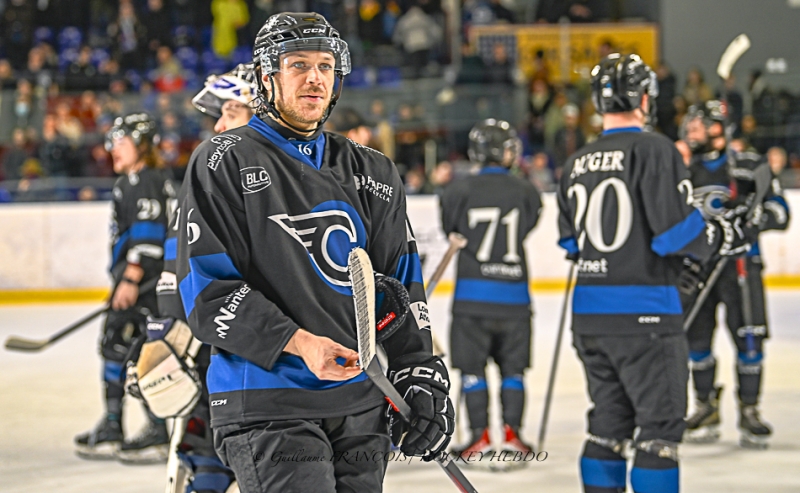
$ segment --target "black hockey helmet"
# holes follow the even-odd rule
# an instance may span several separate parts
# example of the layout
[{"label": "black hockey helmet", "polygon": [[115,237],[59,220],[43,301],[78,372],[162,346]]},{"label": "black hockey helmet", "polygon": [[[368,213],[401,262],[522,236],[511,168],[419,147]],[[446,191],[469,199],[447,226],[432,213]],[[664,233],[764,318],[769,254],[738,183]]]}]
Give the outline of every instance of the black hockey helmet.
[{"label": "black hockey helmet", "polygon": [[[501,165],[509,167],[520,157],[522,144],[515,129],[507,122],[502,120],[486,119],[475,125],[469,133],[469,142],[468,155],[470,160],[479,163],[484,166],[489,165]],[[512,151],[513,155],[512,159],[507,159],[506,150]]]},{"label": "black hockey helmet", "polygon": [[318,129],[322,126],[329,116],[341,93],[344,76],[351,72],[351,63],[348,45],[340,35],[321,14],[312,13],[282,13],[271,16],[260,29],[254,42],[253,59],[258,80],[264,75],[269,75],[272,88],[271,95],[268,99],[264,91],[260,88],[263,109],[275,117],[288,124],[281,116],[274,104],[274,88],[273,75],[281,70],[280,55],[297,51],[328,51],[334,56],[335,62],[334,72],[339,79],[339,88],[332,98],[327,112],[319,124]]},{"label": "black hockey helmet", "polygon": [[[680,130],[680,138],[685,141],[693,152],[698,153],[704,153],[713,150],[713,145],[709,140],[722,137],[726,139],[726,131],[727,107],[724,101],[717,100],[710,100],[705,102],[693,105],[688,108],[687,113],[682,120]],[[701,142],[696,141],[688,137],[688,124],[696,120],[700,120],[706,130],[706,140]],[[720,124],[720,134],[712,135],[709,132],[712,126],[718,123]]]},{"label": "black hockey helmet", "polygon": [[105,137],[105,147],[107,151],[111,150],[115,141],[128,135],[138,148],[141,143],[146,143],[150,145],[157,145],[160,140],[157,130],[157,125],[155,120],[148,114],[144,112],[138,112],[129,114],[123,117],[119,117],[115,119],[113,126],[107,133]]},{"label": "black hockey helmet", "polygon": [[618,53],[614,53],[601,60],[599,64],[594,67],[591,73],[592,100],[598,113],[602,114],[611,113],[630,112],[640,107],[645,94],[649,95],[649,102],[648,115],[655,115],[655,99],[658,95],[658,84],[655,72],[648,67],[637,54],[632,54],[623,56]]}]

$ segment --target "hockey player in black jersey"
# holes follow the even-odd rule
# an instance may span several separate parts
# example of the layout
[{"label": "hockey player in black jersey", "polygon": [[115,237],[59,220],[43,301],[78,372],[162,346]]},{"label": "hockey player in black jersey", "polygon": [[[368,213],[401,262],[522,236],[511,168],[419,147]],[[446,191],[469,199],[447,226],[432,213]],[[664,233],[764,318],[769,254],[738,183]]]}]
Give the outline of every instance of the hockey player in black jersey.
[{"label": "hockey player in black jersey", "polygon": [[131,462],[163,460],[168,439],[164,422],[152,416],[142,433],[130,440],[123,441],[122,418],[122,400],[124,393],[122,378],[124,361],[129,355],[133,341],[142,333],[147,312],[156,312],[157,307],[155,291],[139,293],[139,285],[159,276],[163,263],[163,247],[167,223],[168,202],[175,197],[174,188],[160,168],[160,161],[154,141],[156,123],[146,113],[134,113],[117,119],[106,137],[106,147],[112,155],[114,171],[121,175],[113,188],[114,208],[111,226],[111,274],[114,284],[110,310],[107,315],[100,344],[105,392],[106,413],[94,430],[75,437],[77,452],[81,457],[107,459],[116,457]]},{"label": "hockey player in black jersey", "polygon": [[584,489],[587,493],[622,492],[626,490],[626,451],[636,453],[629,479],[634,493],[679,491],[678,447],[685,425],[688,346],[682,330],[683,314],[677,283],[683,256],[691,256],[703,262],[716,252],[727,256],[748,250],[745,238],[730,223],[742,221],[731,213],[709,223],[693,205],[689,175],[675,146],[665,136],[642,132],[658,91],[655,74],[637,55],[612,54],[592,70],[592,98],[598,112],[603,115],[604,130],[600,138],[568,158],[558,190],[560,243],[576,263],[577,279],[573,295],[573,342],[585,369],[590,397],[594,405],[588,416],[588,434],[580,464]]},{"label": "hockey player in black jersey", "polygon": [[[712,340],[717,323],[717,307],[721,303],[726,305],[727,323],[737,350],[737,369],[740,441],[743,447],[765,448],[772,428],[762,421],[757,407],[761,388],[761,375],[764,357],[762,346],[768,334],[762,275],[762,261],[759,247],[756,241],[744,258],[728,263],[688,331],[690,364],[697,399],[695,412],[687,419],[686,441],[702,443],[717,441],[720,435],[719,399],[722,388],[715,385],[716,360],[711,350]],[[764,158],[754,153],[736,153],[728,148],[724,129],[725,105],[719,101],[711,101],[691,107],[683,124],[684,138],[694,153],[689,166],[697,206],[713,212],[718,203],[731,200],[732,188],[739,197],[747,195],[747,188],[753,188],[747,178],[756,168],[768,165]],[[774,178],[762,204],[756,206],[756,219],[760,231],[787,229],[789,222],[789,208],[783,197],[778,180]],[[737,263],[746,268],[752,311],[753,325],[749,327],[744,324],[742,291],[737,282]]]},{"label": "hockey player in black jersey", "polygon": [[[325,19],[314,13],[275,14],[263,25],[254,43],[254,59],[261,87],[256,116],[244,127],[225,132],[203,144],[194,152],[185,184],[177,249],[177,285],[194,336],[214,347],[207,378],[215,445],[220,458],[235,471],[240,490],[246,493],[284,491],[357,492],[381,490],[390,443],[387,414],[392,424],[391,438],[405,454],[431,458],[446,447],[453,429],[453,409],[448,397],[449,381],[444,364],[432,355],[429,323],[415,238],[407,220],[403,185],[394,165],[386,156],[321,129],[351,68],[347,45]],[[357,364],[354,304],[346,267],[348,252],[357,245],[366,249],[376,271],[399,279],[410,292],[411,312],[403,324],[391,324],[377,335],[388,356],[390,372],[408,377],[396,380],[395,385],[418,415],[411,426],[402,422]]]},{"label": "hockey player in black jersey", "polygon": [[[542,205],[539,193],[532,184],[509,174],[520,153],[520,140],[508,122],[490,119],[477,124],[469,133],[469,160],[482,165],[478,174],[456,182],[446,189],[441,200],[442,224],[445,233],[457,232],[468,238],[468,245],[459,254],[456,286],[452,308],[453,316],[450,335],[450,344],[453,366],[461,371],[462,391],[466,404],[472,436],[467,446],[455,452],[465,458],[478,452],[491,455],[488,413],[488,393],[485,368],[490,356],[500,368],[502,379],[503,437],[501,451],[529,453],[532,449],[520,439],[520,430],[524,404],[523,372],[530,366],[531,335],[531,314],[527,262],[522,242],[536,225],[540,215]],[[481,461],[465,460],[466,464],[482,465]]]}]

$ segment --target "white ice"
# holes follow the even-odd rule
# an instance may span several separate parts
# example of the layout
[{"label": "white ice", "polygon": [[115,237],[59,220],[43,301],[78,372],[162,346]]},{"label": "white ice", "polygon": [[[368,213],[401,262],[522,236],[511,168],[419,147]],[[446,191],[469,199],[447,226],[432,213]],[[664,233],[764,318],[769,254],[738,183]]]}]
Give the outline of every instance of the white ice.
[{"label": "white ice", "polygon": [[[73,454],[72,436],[92,428],[101,414],[100,362],[97,353],[98,321],[41,353],[27,354],[0,350],[0,492],[161,493],[164,489],[164,466],[126,466],[113,462],[93,462],[80,459]],[[739,449],[734,398],[734,353],[727,331],[718,332],[715,344],[719,364],[718,379],[724,384],[722,441],[713,445],[682,445],[682,492],[756,492],[787,493],[800,491],[800,331],[796,325],[800,317],[800,291],[770,291],[768,301],[772,335],[766,346],[765,390],[762,408],[763,416],[774,425],[775,433],[768,451],[755,451]],[[583,440],[588,403],[582,369],[571,346],[571,334],[566,331],[546,443],[547,459],[515,472],[495,473],[465,470],[480,493],[551,492],[579,492],[578,458]],[[534,367],[525,375],[528,392],[523,434],[530,443],[536,440],[547,376],[551,361],[562,297],[557,294],[535,295]],[[42,339],[94,309],[92,304],[0,306],[0,340],[13,334]],[[419,463],[390,464],[385,483],[386,493],[410,492],[419,493],[456,491],[436,465]],[[435,333],[445,340],[449,327],[449,298],[436,297],[430,301]],[[138,404],[129,402],[125,428],[134,432],[143,421]]]}]

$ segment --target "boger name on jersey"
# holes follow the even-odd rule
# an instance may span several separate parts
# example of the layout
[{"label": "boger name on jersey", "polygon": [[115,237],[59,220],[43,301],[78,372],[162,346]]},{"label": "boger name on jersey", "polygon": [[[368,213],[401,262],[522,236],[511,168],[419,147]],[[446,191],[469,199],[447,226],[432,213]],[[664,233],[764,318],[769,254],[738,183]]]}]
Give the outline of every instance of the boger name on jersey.
[{"label": "boger name on jersey", "polygon": [[591,172],[601,172],[624,171],[623,162],[625,156],[625,152],[618,150],[612,151],[595,152],[581,156],[575,159],[570,178],[573,179],[584,174]]}]

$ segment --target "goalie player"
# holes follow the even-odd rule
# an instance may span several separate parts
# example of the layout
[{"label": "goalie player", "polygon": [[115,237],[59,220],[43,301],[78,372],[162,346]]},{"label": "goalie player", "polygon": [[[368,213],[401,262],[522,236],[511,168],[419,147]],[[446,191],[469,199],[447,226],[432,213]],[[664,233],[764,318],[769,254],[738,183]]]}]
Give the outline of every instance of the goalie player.
[{"label": "goalie player", "polygon": [[111,309],[107,313],[99,349],[103,360],[106,413],[93,430],[75,437],[76,452],[81,457],[95,459],[119,459],[131,462],[147,462],[166,458],[167,431],[163,420],[150,415],[147,424],[140,434],[129,440],[123,440],[122,416],[123,384],[123,364],[130,353],[135,339],[143,333],[147,312],[156,313],[157,307],[155,291],[139,293],[139,285],[159,276],[163,263],[163,246],[166,233],[168,202],[175,199],[174,187],[160,168],[161,160],[156,147],[157,142],[156,123],[146,113],[134,113],[117,119],[106,137],[106,148],[112,155],[114,171],[122,176],[117,180],[113,189],[112,252],[111,274],[114,281]]},{"label": "goalie player", "polygon": [[[702,443],[714,442],[719,439],[719,404],[722,387],[715,385],[716,360],[711,350],[713,334],[717,324],[717,307],[721,303],[726,306],[727,324],[737,350],[737,370],[740,442],[743,447],[764,448],[772,431],[770,426],[761,420],[758,408],[764,355],[762,345],[768,334],[762,276],[763,267],[758,243],[756,241],[745,257],[753,321],[753,327],[744,326],[742,291],[737,282],[737,265],[733,262],[728,263],[688,331],[690,365],[697,399],[695,412],[687,418],[687,428],[684,439],[689,442]],[[736,189],[737,198],[745,198],[752,189],[752,179],[747,178],[756,168],[769,166],[764,158],[754,153],[735,153],[728,148],[724,127],[726,106],[720,101],[709,101],[701,105],[690,107],[681,131],[693,154],[689,167],[697,206],[714,211],[718,203],[731,200],[732,189]],[[785,230],[789,223],[789,208],[783,197],[778,180],[774,178],[762,204],[756,205],[756,220],[759,230]]]},{"label": "goalie player", "polygon": [[509,174],[520,154],[521,143],[514,130],[507,121],[488,119],[477,124],[469,133],[469,160],[482,165],[478,174],[452,184],[446,189],[441,201],[442,223],[445,234],[456,232],[468,238],[468,246],[459,254],[450,341],[453,366],[461,370],[462,390],[467,409],[472,435],[468,446],[455,452],[469,465],[483,465],[481,461],[467,460],[478,453],[491,454],[488,414],[488,392],[485,371],[487,360],[491,357],[499,367],[502,376],[501,393],[504,426],[502,452],[530,453],[532,449],[519,436],[525,399],[523,373],[530,364],[531,336],[531,302],[528,286],[528,270],[523,241],[536,225],[540,215],[542,205],[539,193],[533,185]]},{"label": "goalie player", "polygon": [[[566,160],[558,191],[560,244],[577,264],[577,279],[573,295],[573,343],[585,369],[590,397],[594,405],[588,416],[588,435],[580,463],[585,493],[624,492],[627,480],[626,453],[629,448],[636,454],[629,479],[634,493],[679,491],[678,446],[685,427],[688,346],[682,329],[683,313],[678,288],[681,256],[690,255],[703,262],[717,252],[722,255],[735,255],[748,250],[742,218],[730,211],[707,223],[693,204],[689,174],[676,147],[665,136],[642,132],[658,91],[655,74],[638,56],[613,54],[603,59],[591,72],[592,99],[598,112],[603,115],[603,133],[597,141],[588,145]],[[634,439],[634,428],[641,429]]]},{"label": "goalie player", "polygon": [[[449,379],[441,360],[433,356],[421,272],[413,234],[406,218],[406,206],[402,183],[393,163],[382,154],[322,130],[350,69],[348,46],[322,16],[314,13],[285,13],[271,16],[260,30],[254,44],[254,60],[260,84],[257,114],[246,126],[224,133],[215,141],[202,143],[192,157],[181,208],[177,258],[177,283],[189,323],[196,337],[214,347],[207,378],[215,443],[219,457],[234,471],[242,492],[305,491],[348,492],[381,491],[390,438],[407,454],[431,458],[446,447],[453,429],[453,409],[448,397]],[[356,363],[355,312],[346,268],[348,253],[357,246],[365,248],[377,270],[400,280],[409,291],[413,316],[379,331],[379,338],[388,356],[390,372],[404,377],[393,382],[417,416],[413,426],[404,423]],[[284,455],[300,453],[300,460],[280,460]],[[353,461],[356,453],[373,459]]]}]

